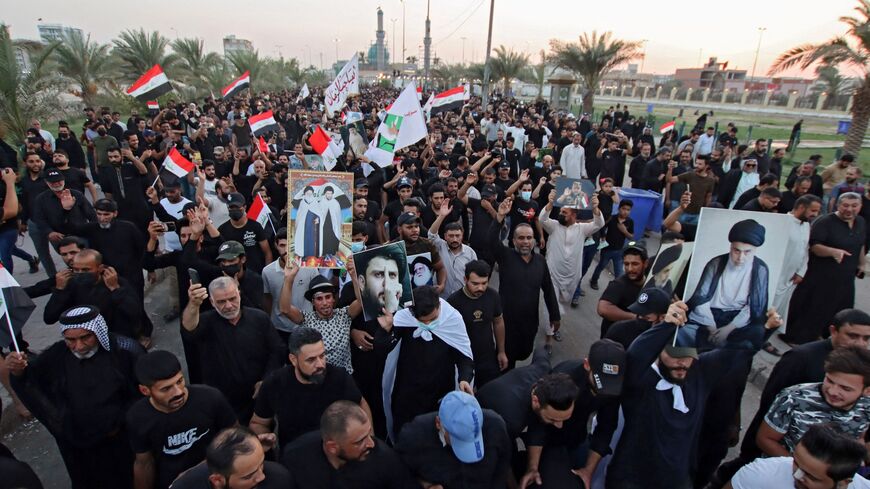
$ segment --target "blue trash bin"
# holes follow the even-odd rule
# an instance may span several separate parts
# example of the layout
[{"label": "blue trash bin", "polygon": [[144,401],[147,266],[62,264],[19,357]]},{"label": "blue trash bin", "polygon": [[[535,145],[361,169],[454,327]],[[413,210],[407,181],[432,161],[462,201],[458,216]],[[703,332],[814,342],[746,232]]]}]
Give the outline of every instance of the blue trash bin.
[{"label": "blue trash bin", "polygon": [[[634,203],[630,216],[634,222],[634,239],[638,240],[642,238],[645,230],[649,230],[660,233],[663,220],[663,206],[662,197],[659,193],[647,190],[628,188],[619,188],[618,193],[621,202],[623,199],[629,199]],[[613,211],[614,215],[618,213],[618,205],[615,205]]]}]

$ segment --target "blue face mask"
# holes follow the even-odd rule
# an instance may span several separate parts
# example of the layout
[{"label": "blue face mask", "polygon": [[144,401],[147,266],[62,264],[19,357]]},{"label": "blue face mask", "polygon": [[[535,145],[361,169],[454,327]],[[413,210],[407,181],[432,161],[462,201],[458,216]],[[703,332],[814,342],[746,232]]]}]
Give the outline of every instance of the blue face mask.
[{"label": "blue face mask", "polygon": [[350,248],[352,253],[358,253],[364,250],[366,245],[362,242],[352,242]]},{"label": "blue face mask", "polygon": [[529,201],[531,198],[532,192],[530,191],[522,191],[521,194],[521,198],[524,200]]},{"label": "blue face mask", "polygon": [[417,321],[419,327],[425,330],[430,331],[431,331],[437,328],[439,320],[435,319],[431,321],[428,324]]},{"label": "blue face mask", "polygon": [[535,167],[538,168],[543,168],[543,162],[535,162]]}]

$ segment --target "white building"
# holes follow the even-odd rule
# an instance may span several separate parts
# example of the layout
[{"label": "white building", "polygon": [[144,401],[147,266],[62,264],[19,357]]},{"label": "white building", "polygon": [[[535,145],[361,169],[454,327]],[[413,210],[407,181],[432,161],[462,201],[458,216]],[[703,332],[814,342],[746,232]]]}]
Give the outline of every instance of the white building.
[{"label": "white building", "polygon": [[40,38],[43,42],[48,43],[61,40],[66,35],[75,34],[82,35],[83,33],[82,29],[67,26],[60,24],[38,24],[37,26]]},{"label": "white building", "polygon": [[252,42],[246,39],[237,38],[235,35],[229,35],[223,38],[223,48],[225,56],[233,52],[253,52],[254,50]]}]

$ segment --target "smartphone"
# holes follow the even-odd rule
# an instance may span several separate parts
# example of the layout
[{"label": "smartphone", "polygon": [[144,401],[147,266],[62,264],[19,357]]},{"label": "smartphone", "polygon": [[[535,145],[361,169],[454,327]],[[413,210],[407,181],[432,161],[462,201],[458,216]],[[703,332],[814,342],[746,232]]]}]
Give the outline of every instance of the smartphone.
[{"label": "smartphone", "polygon": [[197,270],[193,268],[188,268],[188,273],[190,280],[191,284],[200,284],[200,278]]},{"label": "smartphone", "polygon": [[174,222],[162,222],[164,228],[164,232],[175,232],[176,230],[176,223]]},{"label": "smartphone", "polygon": [[130,147],[129,142],[125,141],[123,141],[120,146],[122,150],[123,149],[130,149]]}]

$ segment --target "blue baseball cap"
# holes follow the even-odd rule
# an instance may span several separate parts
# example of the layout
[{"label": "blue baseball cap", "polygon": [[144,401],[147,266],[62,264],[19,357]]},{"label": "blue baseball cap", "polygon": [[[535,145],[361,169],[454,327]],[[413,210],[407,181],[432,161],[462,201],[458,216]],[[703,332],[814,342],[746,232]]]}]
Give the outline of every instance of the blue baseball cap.
[{"label": "blue baseball cap", "polygon": [[441,425],[450,435],[450,445],[457,458],[464,463],[476,463],[484,458],[484,448],[482,432],[483,416],[482,410],[475,397],[460,391],[452,391],[443,398],[440,405],[438,414]]}]

